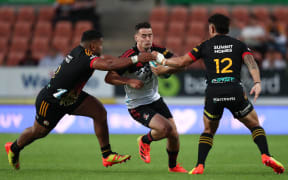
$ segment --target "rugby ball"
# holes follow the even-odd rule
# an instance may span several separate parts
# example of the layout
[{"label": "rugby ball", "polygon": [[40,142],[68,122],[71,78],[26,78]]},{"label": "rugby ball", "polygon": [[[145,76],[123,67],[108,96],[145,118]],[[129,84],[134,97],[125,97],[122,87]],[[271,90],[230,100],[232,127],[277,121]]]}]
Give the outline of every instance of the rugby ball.
[{"label": "rugby ball", "polygon": [[[149,65],[152,67],[157,67],[157,62],[155,61],[149,61]],[[172,75],[168,74],[162,74],[164,75],[159,75],[160,78],[165,78],[165,79],[170,77]]]}]

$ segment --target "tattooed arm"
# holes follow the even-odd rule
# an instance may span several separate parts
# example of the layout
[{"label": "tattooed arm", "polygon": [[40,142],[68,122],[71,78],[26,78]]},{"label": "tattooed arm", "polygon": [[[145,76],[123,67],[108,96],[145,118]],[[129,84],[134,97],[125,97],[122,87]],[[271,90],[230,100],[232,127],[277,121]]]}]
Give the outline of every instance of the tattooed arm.
[{"label": "tattooed arm", "polygon": [[244,56],[244,62],[247,66],[250,73],[252,77],[254,82],[254,86],[252,88],[250,92],[251,96],[254,92],[255,95],[254,98],[254,102],[255,102],[259,95],[261,91],[261,82],[259,69],[257,64],[252,55],[248,54]]}]

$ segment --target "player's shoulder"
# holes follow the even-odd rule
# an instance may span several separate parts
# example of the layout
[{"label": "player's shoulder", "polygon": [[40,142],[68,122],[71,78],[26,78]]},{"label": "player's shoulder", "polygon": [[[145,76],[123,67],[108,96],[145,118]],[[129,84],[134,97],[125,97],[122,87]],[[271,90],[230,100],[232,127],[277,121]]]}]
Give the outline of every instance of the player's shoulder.
[{"label": "player's shoulder", "polygon": [[153,43],[151,48],[152,52],[153,50],[156,51],[162,51],[166,49],[165,47],[158,45]]},{"label": "player's shoulder", "polygon": [[129,57],[133,55],[137,54],[137,50],[133,47],[127,50],[123,53],[122,54],[120,57]]}]

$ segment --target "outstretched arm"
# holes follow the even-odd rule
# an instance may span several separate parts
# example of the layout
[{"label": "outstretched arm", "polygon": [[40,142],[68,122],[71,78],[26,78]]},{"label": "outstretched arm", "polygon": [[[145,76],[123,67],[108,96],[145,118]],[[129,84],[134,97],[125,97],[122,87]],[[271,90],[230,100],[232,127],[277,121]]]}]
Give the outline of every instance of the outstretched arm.
[{"label": "outstretched arm", "polygon": [[90,66],[95,69],[107,71],[112,70],[117,70],[122,68],[127,67],[133,64],[140,62],[146,62],[157,59],[156,58],[156,57],[150,53],[141,53],[141,55],[129,57],[127,58],[117,58],[112,56],[106,55],[99,57],[97,57],[91,61],[94,64],[90,65]]},{"label": "outstretched arm", "polygon": [[157,63],[158,63],[165,66],[165,65],[171,67],[179,68],[183,68],[188,65],[194,62],[194,60],[188,55],[190,54],[186,54],[183,56],[175,57],[167,59],[165,59],[165,57],[161,54],[157,52],[152,52],[152,54],[153,54],[158,58],[156,59]]},{"label": "outstretched arm", "polygon": [[254,103],[258,97],[261,91],[261,83],[260,74],[258,66],[256,62],[251,54],[248,54],[244,56],[244,62],[247,66],[250,73],[254,82],[254,86],[252,88],[250,92],[250,95],[255,94],[254,99]]},{"label": "outstretched arm", "polygon": [[144,84],[141,80],[128,78],[120,76],[117,72],[113,71],[109,71],[106,75],[105,80],[106,83],[114,85],[128,85],[133,88],[138,89],[142,88]]}]

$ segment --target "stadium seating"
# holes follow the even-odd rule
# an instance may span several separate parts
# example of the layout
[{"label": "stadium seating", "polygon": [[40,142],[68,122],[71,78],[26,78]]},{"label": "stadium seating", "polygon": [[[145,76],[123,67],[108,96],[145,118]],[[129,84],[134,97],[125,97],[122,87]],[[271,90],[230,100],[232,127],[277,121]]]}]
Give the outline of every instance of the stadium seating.
[{"label": "stadium seating", "polygon": [[46,6],[48,7],[42,7],[39,9],[38,16],[38,21],[52,22],[51,21],[53,20],[55,13],[55,8],[51,6]]},{"label": "stadium seating", "polygon": [[83,32],[89,30],[93,29],[93,25],[92,22],[88,21],[78,21],[77,23],[76,21],[75,28],[73,35],[75,38],[75,36],[80,37],[81,37]]},{"label": "stadium seating", "polygon": [[183,39],[178,37],[169,36],[166,38],[165,47],[167,48],[173,52],[177,55],[182,55],[183,48],[182,45]]},{"label": "stadium seating", "polygon": [[186,33],[186,38],[190,37],[191,36],[195,36],[199,37],[203,39],[206,35],[206,34],[208,27],[206,27],[206,25],[200,22],[193,22],[189,24],[188,25],[188,29]]},{"label": "stadium seating", "polygon": [[11,23],[3,21],[0,21],[0,37],[3,38],[1,37],[5,38],[9,38],[11,34]]},{"label": "stadium seating", "polygon": [[230,16],[230,14],[227,8],[228,7],[222,6],[218,6],[216,7],[215,7],[212,9],[210,14],[216,14],[216,13],[225,15],[226,16]]},{"label": "stadium seating", "polygon": [[28,45],[29,39],[28,37],[20,37],[14,36],[11,42],[11,44],[9,50],[9,54],[11,51],[15,51],[24,52],[28,49]]},{"label": "stadium seating", "polygon": [[30,38],[32,33],[31,34],[32,24],[30,22],[26,22],[22,21],[18,22],[18,20],[14,26],[13,37],[23,37]]},{"label": "stadium seating", "polygon": [[23,22],[28,22],[33,23],[35,19],[35,9],[31,6],[26,6],[19,8],[17,16],[17,21],[20,22],[25,21]]},{"label": "stadium seating", "polygon": [[73,28],[72,27],[72,23],[69,21],[59,21],[56,25],[53,36],[62,37],[67,38],[69,41],[72,35]]},{"label": "stadium seating", "polygon": [[65,55],[69,52],[71,46],[70,41],[71,40],[67,37],[63,36],[54,36],[52,40],[52,44],[50,45],[54,46],[54,47]]},{"label": "stadium seating", "polygon": [[182,22],[170,22],[167,33],[166,37],[167,36],[171,36],[179,38],[183,38],[184,34],[186,29],[185,28],[186,23]]},{"label": "stadium seating", "polygon": [[0,66],[4,64],[5,55],[7,55],[3,52],[0,52]]},{"label": "stadium seating", "polygon": [[192,22],[197,22],[206,23],[208,18],[208,9],[206,7],[202,6],[192,6],[192,8],[190,8],[189,18],[188,19],[189,23]]},{"label": "stadium seating", "polygon": [[6,66],[14,66],[18,65],[21,59],[25,56],[25,52],[21,51],[14,50],[16,51],[10,51],[7,57]]},{"label": "stadium seating", "polygon": [[163,6],[158,6],[160,7],[153,8],[151,13],[150,16],[150,22],[156,21],[157,22],[162,21],[160,22],[164,22],[166,23],[168,19],[168,8]]},{"label": "stadium seating", "polygon": [[31,44],[30,48],[32,51],[32,56],[39,60],[44,57],[47,53],[49,46],[49,42],[50,42],[48,37],[34,37]]},{"label": "stadium seating", "polygon": [[34,36],[35,37],[45,37],[50,38],[52,35],[53,34],[52,25],[50,22],[44,21],[37,21],[39,22],[35,25]]},{"label": "stadium seating", "polygon": [[252,9],[252,15],[254,15],[255,16],[257,20],[265,22],[270,19],[269,14],[269,12],[267,8],[265,7],[258,6],[253,8]]},{"label": "stadium seating", "polygon": [[180,6],[176,6],[171,9],[171,12],[169,18],[169,22],[172,23],[176,22],[185,24],[188,18],[188,11],[186,7]]},{"label": "stadium seating", "polygon": [[6,21],[4,22],[14,23],[15,19],[15,9],[11,7],[7,7],[4,6],[0,7],[0,21]]},{"label": "stadium seating", "polygon": [[239,22],[246,24],[248,23],[249,19],[249,13],[247,8],[243,6],[236,6],[238,7],[234,7],[232,10],[232,19]]}]

